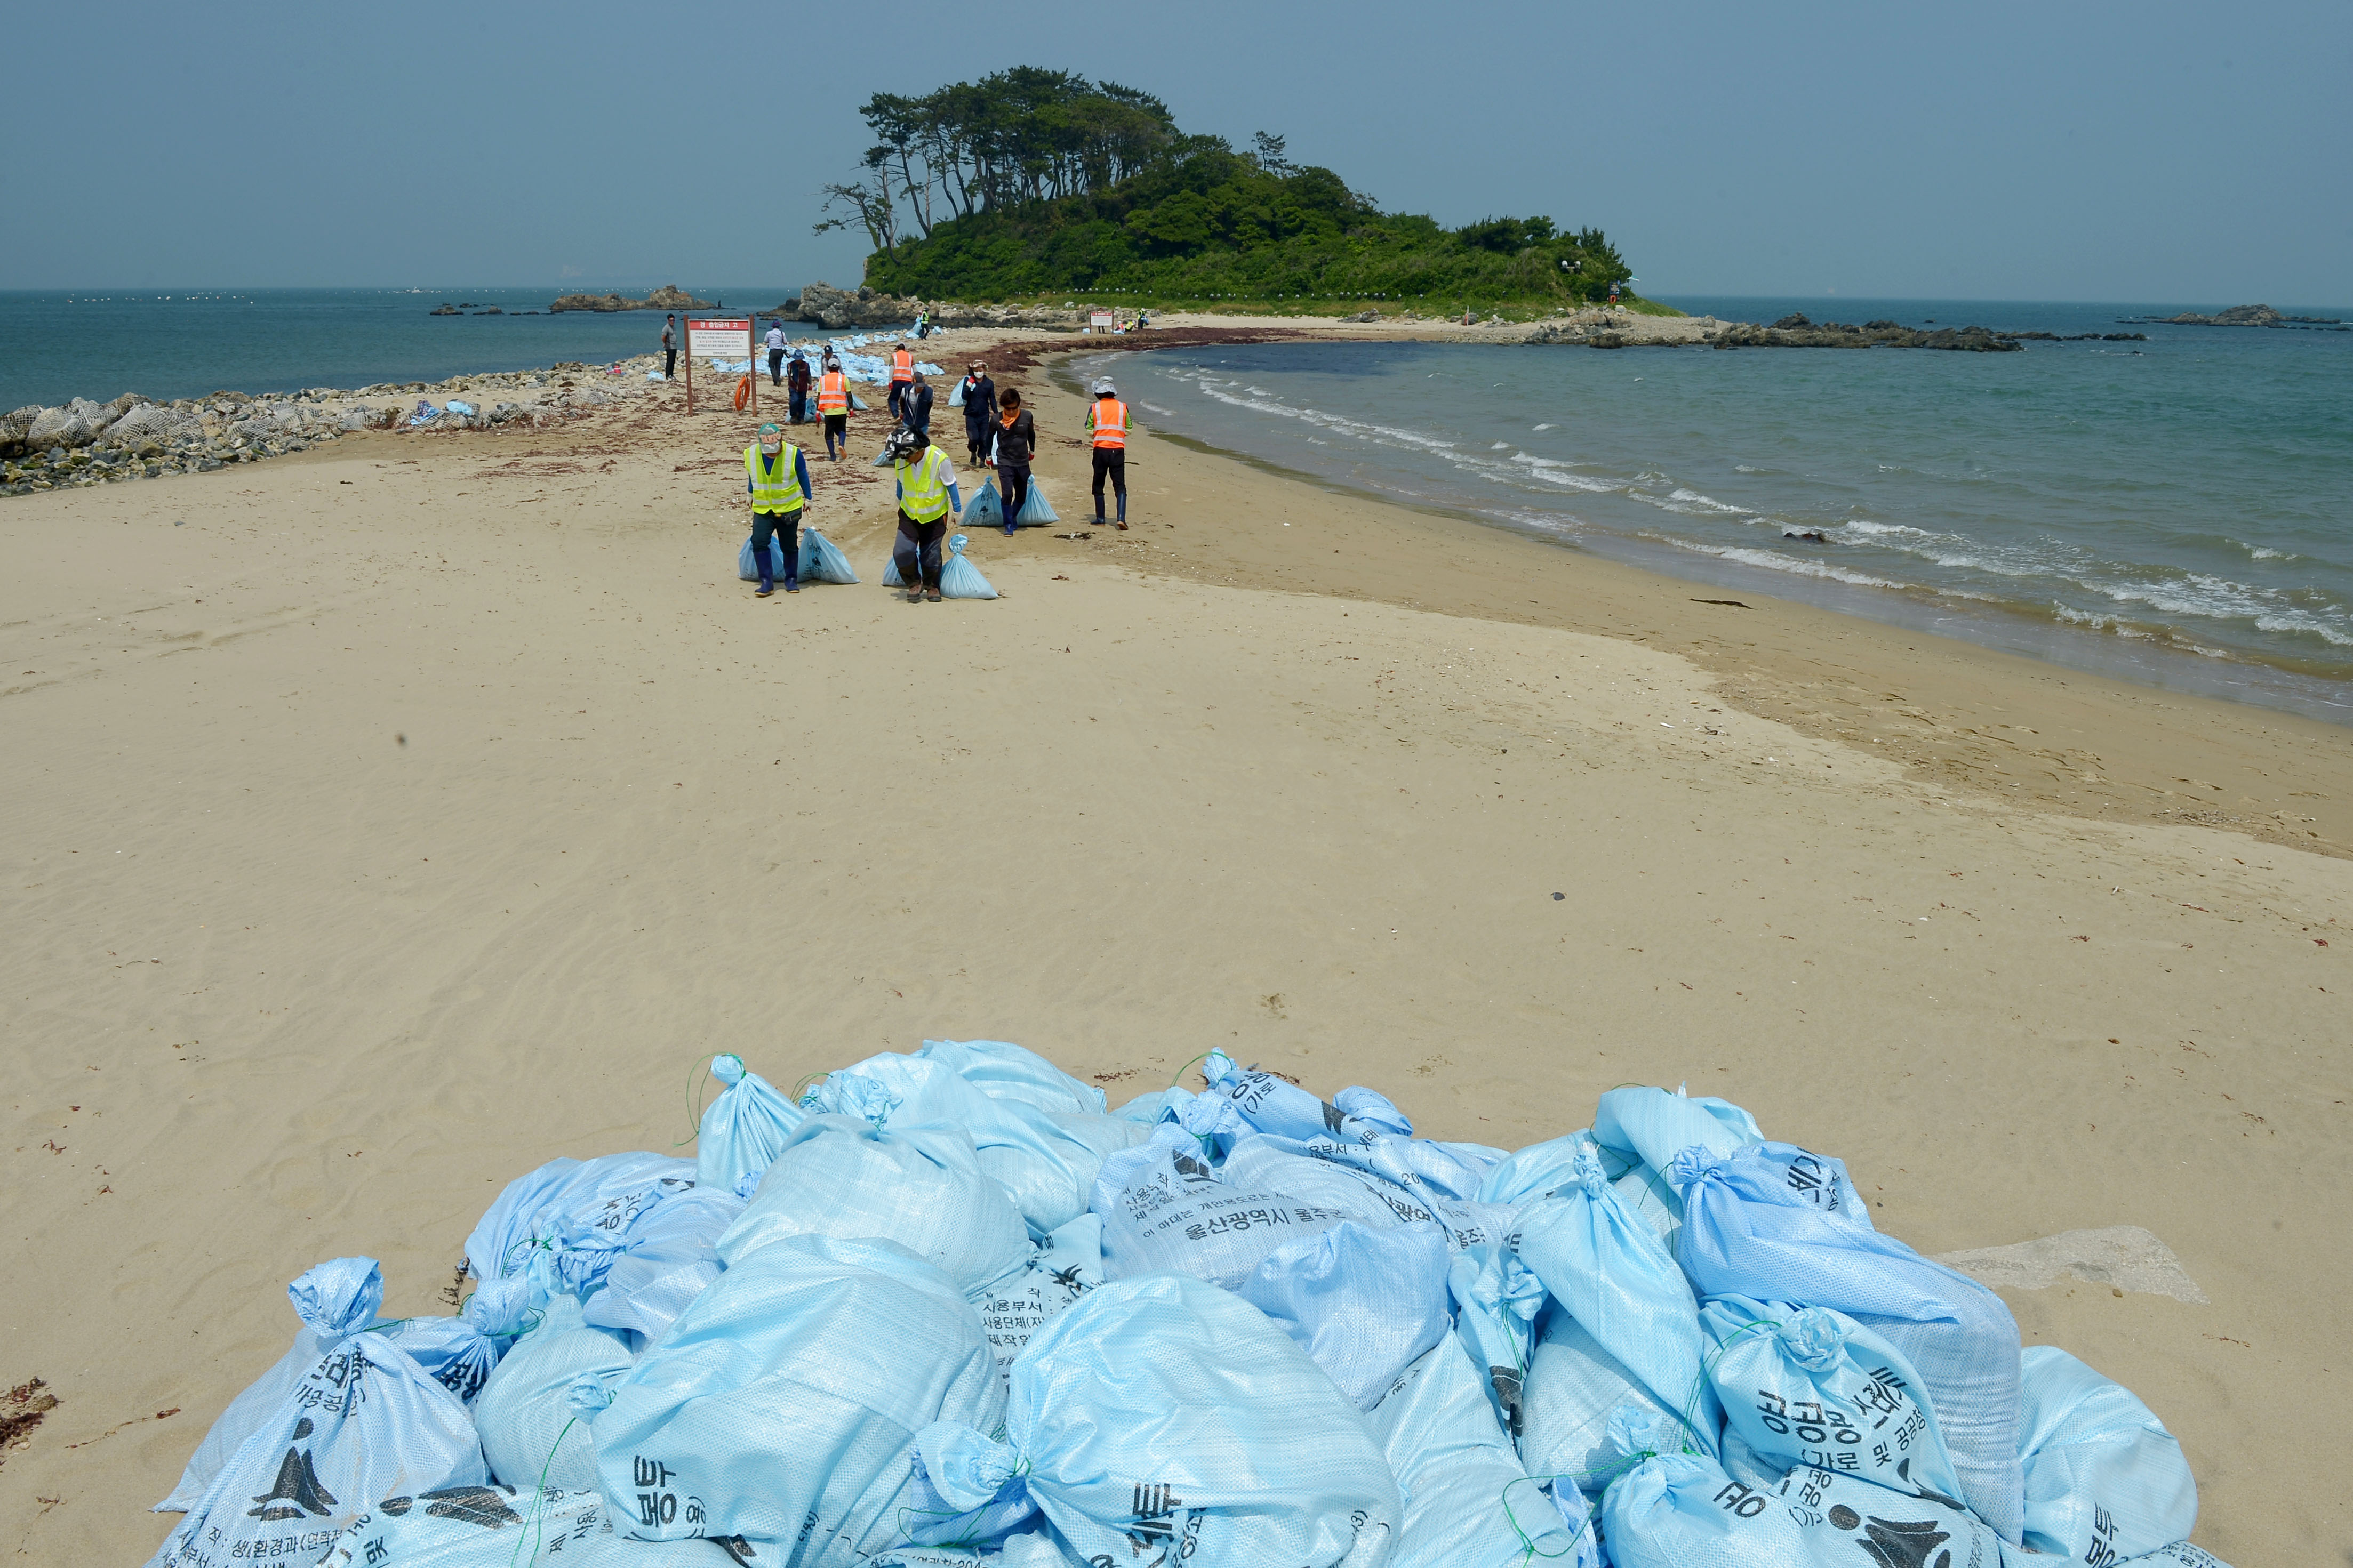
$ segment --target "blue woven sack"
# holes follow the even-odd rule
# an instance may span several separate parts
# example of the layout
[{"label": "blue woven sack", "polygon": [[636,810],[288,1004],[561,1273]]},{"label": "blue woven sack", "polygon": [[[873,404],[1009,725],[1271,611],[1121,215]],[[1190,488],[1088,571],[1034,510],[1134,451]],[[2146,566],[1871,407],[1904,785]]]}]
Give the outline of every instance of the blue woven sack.
[{"label": "blue woven sack", "polygon": [[969,1135],[959,1131],[884,1126],[857,1117],[819,1114],[805,1119],[778,1153],[744,1212],[715,1244],[718,1256],[730,1270],[783,1239],[804,1236],[889,1240],[942,1271],[961,1291],[977,1289],[1024,1265],[1032,1249],[1023,1220],[1002,1187],[982,1172]]},{"label": "blue woven sack", "polygon": [[801,531],[797,579],[801,584],[820,583],[853,585],[860,581],[846,554],[816,529],[804,526]]},{"label": "blue woven sack", "polygon": [[559,1292],[533,1328],[492,1373],[474,1409],[475,1421],[493,1480],[532,1496],[543,1487],[562,1491],[595,1488],[598,1478],[589,1424],[575,1408],[570,1394],[576,1381],[585,1375],[609,1388],[629,1371],[635,1360],[620,1334],[585,1324],[578,1301]]},{"label": "blue woven sack", "polygon": [[614,1532],[613,1511],[596,1489],[536,1491],[496,1484],[385,1500],[346,1530],[322,1562],[322,1568],[735,1568],[734,1561],[718,1542],[698,1540],[662,1544],[629,1542]]},{"label": "blue woven sack", "polygon": [[602,1491],[632,1538],[667,1541],[702,1536],[824,1543],[801,1560],[845,1563],[904,1539],[900,1517],[909,1500],[914,1434],[943,1419],[993,1431],[1002,1417],[1005,1398],[979,1320],[959,1289],[939,1271],[892,1243],[797,1235],[778,1239],[733,1262],[623,1380],[591,1425]]},{"label": "blue woven sack", "polygon": [[[696,1167],[687,1161],[636,1151],[587,1160],[556,1159],[510,1184],[484,1214],[465,1245],[468,1271],[484,1282],[526,1268],[537,1253],[558,1255],[559,1273],[597,1267],[594,1254],[629,1226],[639,1210],[693,1185]],[[568,1251],[585,1255],[569,1260],[559,1256]]]},{"label": "blue woven sack", "polygon": [[1455,1331],[1471,1360],[1485,1378],[1491,1407],[1501,1427],[1516,1445],[1522,1438],[1524,1424],[1523,1391],[1534,1354],[1536,1321],[1550,1298],[1543,1284],[1507,1244],[1493,1244],[1454,1252],[1450,1258],[1449,1289],[1455,1314]]},{"label": "blue woven sack", "polygon": [[1599,1558],[1581,1493],[1569,1487],[1565,1493],[1583,1530],[1568,1523],[1543,1487],[1530,1481],[1511,1443],[1496,1424],[1478,1371],[1460,1342],[1449,1335],[1392,1382],[1366,1419],[1400,1489],[1404,1512],[1388,1568],[1523,1568],[1538,1561],[1564,1568],[1599,1568]]},{"label": "blue woven sack", "polygon": [[1238,1289],[1269,1254],[1289,1243],[1311,1237],[1346,1220],[1369,1225],[1397,1222],[1360,1192],[1347,1202],[1293,1194],[1225,1177],[1196,1154],[1195,1136],[1165,1122],[1148,1142],[1106,1158],[1093,1187],[1092,1211],[1102,1217],[1105,1274],[1112,1279],[1165,1272],[1183,1273],[1228,1289]]},{"label": "blue woven sack", "polygon": [[617,1331],[634,1350],[663,1337],[680,1314],[723,1269],[715,1244],[745,1208],[745,1198],[723,1188],[697,1186],[643,1212],[622,1237],[622,1246],[605,1271],[602,1287],[585,1299],[585,1321],[591,1326]]},{"label": "blue woven sack", "polygon": [[943,598],[992,600],[998,597],[997,592],[964,553],[968,542],[966,534],[957,533],[950,538],[948,556],[942,568],[941,591]]},{"label": "blue woven sack", "polygon": [[964,510],[961,520],[966,527],[1003,527],[1005,519],[1002,500],[993,475],[984,479],[978,490]]},{"label": "blue woven sack", "polygon": [[404,1350],[430,1375],[470,1405],[509,1347],[535,1321],[547,1301],[546,1269],[533,1269],[485,1283],[468,1296],[456,1316],[426,1316],[377,1323],[374,1331]]},{"label": "blue woven sack", "polygon": [[1630,1207],[1643,1217],[1673,1253],[1683,1217],[1681,1199],[1664,1173],[1673,1156],[1694,1144],[1724,1156],[1762,1138],[1755,1120],[1742,1108],[1715,1097],[1688,1098],[1681,1088],[1672,1093],[1653,1087],[1623,1087],[1601,1095],[1590,1134],[1609,1177]]},{"label": "blue woven sack", "polygon": [[1769,1487],[1733,1479],[1714,1459],[1696,1455],[1667,1455],[1646,1460],[1612,1485],[1601,1503],[1602,1542],[1616,1568],[1998,1568],[2019,1561],[1989,1528],[1967,1511],[1936,1500],[1904,1496],[1854,1477],[1802,1468]]},{"label": "blue woven sack", "polygon": [[1099,1088],[1072,1077],[1036,1053],[1008,1042],[927,1040],[916,1055],[944,1066],[992,1099],[1016,1100],[1051,1113],[1102,1114],[1107,1110],[1106,1094]]},{"label": "blue woven sack", "polygon": [[1372,1567],[1388,1560],[1403,1512],[1395,1479],[1358,1412],[1282,1331],[1233,1295],[1185,1275],[1161,1275],[1105,1284],[1044,1328],[1014,1363],[1000,1443],[986,1425],[951,1418],[920,1435],[923,1484],[908,1514],[911,1540],[982,1543],[1009,1533],[1041,1510],[1076,1561],[1183,1561],[1191,1568],[1254,1568],[1278,1563],[1303,1568]]},{"label": "blue woven sack", "polygon": [[1749,1459],[1777,1479],[1799,1465],[1855,1476],[1898,1491],[1933,1497],[1960,1507],[1958,1480],[1919,1376],[1901,1352],[1873,1331],[1831,1309],[1760,1302],[1738,1295],[1714,1298],[1702,1309],[1701,1324],[1715,1348],[1707,1370],[1725,1411],[1727,1433],[1738,1436]]},{"label": "blue woven sack", "polygon": [[1690,1286],[1651,1229],[1629,1209],[1589,1150],[1578,1160],[1577,1180],[1522,1206],[1514,1249],[1526,1268],[1541,1279],[1554,1304],[1525,1383],[1522,1451],[1533,1475],[1571,1477],[1588,1492],[1597,1492],[1636,1458],[1628,1436],[1653,1451],[1716,1454],[1724,1415],[1703,1369],[1708,1349]]},{"label": "blue woven sack", "polygon": [[[1359,1142],[1320,1136],[1303,1141],[1264,1133],[1238,1140],[1220,1170],[1227,1182],[1282,1193],[1361,1215],[1366,1224],[1388,1225],[1435,1222],[1445,1228],[1449,1246],[1461,1249],[1504,1241],[1512,1231],[1514,1217],[1509,1209],[1460,1199],[1453,1193],[1476,1187],[1482,1169],[1462,1152],[1472,1147],[1366,1131]],[[1185,1110],[1190,1113],[1219,1103],[1205,1095]]]},{"label": "blue woven sack", "polygon": [[710,1074],[726,1087],[703,1110],[698,1132],[695,1179],[697,1186],[733,1193],[747,1177],[755,1183],[806,1115],[764,1078],[748,1070],[740,1056],[723,1052],[712,1058]]},{"label": "blue woven sack", "polygon": [[353,1257],[319,1264],[288,1287],[301,1329],[289,1354],[229,1405],[207,1433],[173,1493],[156,1510],[186,1513],[151,1558],[150,1568],[215,1568],[236,1561],[312,1561],[330,1551],[342,1531],[382,1498],[484,1484],[488,1479],[471,1419],[460,1400],[383,1335],[367,1332],[384,1296],[381,1271],[373,1259]]},{"label": "blue woven sack", "polygon": [[1235,1291],[1261,1310],[1293,1340],[1359,1409],[1370,1410],[1404,1369],[1449,1335],[1451,1321],[1448,1290],[1449,1252],[1445,1233],[1432,1223],[1370,1227],[1345,1221],[1314,1236],[1284,1244],[1270,1253]]},{"label": "blue woven sack", "polygon": [[1030,481],[1024,503],[1015,520],[1018,526],[1035,526],[1060,521],[1059,515],[1046,498],[1042,484],[1034,476]]},{"label": "blue woven sack", "polygon": [[1000,1379],[1009,1379],[1010,1366],[1036,1332],[1091,1290],[1104,1283],[1102,1262],[1100,1218],[1084,1213],[1056,1231],[1028,1259],[1025,1266],[966,1294],[980,1317],[996,1359]]},{"label": "blue woven sack", "polygon": [[1667,1173],[1685,1205],[1678,1257],[1694,1287],[1704,1296],[1734,1296],[1833,1309],[1879,1334],[1911,1362],[1926,1391],[1959,1480],[1961,1499],[2005,1541],[2018,1542],[2023,1521],[2019,1332],[2007,1306],[1989,1289],[1872,1229],[1842,1163],[1786,1144],[1764,1142],[1723,1157],[1698,1146],[1676,1155]]},{"label": "blue woven sack", "polygon": [[1395,1131],[1401,1122],[1409,1134],[1411,1127],[1386,1099],[1361,1088],[1348,1091],[1373,1110],[1375,1121],[1353,1125],[1347,1112],[1297,1086],[1264,1070],[1242,1068],[1221,1050],[1212,1050],[1201,1068],[1209,1092],[1229,1100],[1250,1127],[1258,1131],[1301,1141],[1330,1134],[1341,1140]]},{"label": "blue woven sack", "polygon": [[2025,1543],[2038,1552],[2061,1553],[2088,1565],[2135,1558],[2189,1537],[2197,1519],[2196,1486],[2179,1443],[2135,1394],[2055,1346],[2029,1346],[2022,1352]]},{"label": "blue woven sack", "polygon": [[[977,1069],[968,1054],[931,1054],[882,1053],[827,1076],[802,1097],[805,1107],[886,1123],[894,1129],[946,1131],[970,1139],[982,1169],[1012,1197],[1034,1239],[1041,1239],[1089,1209],[1097,1175],[1109,1154],[1144,1142],[1151,1132],[1136,1124],[1090,1111],[1056,1112],[1034,1102],[1039,1097],[1066,1098],[1069,1089],[1030,1095],[990,1093],[990,1073],[1031,1073],[1033,1087],[1050,1083],[1010,1056],[997,1055],[994,1068]],[[997,1052],[1018,1052],[1020,1047],[1002,1046]]]}]

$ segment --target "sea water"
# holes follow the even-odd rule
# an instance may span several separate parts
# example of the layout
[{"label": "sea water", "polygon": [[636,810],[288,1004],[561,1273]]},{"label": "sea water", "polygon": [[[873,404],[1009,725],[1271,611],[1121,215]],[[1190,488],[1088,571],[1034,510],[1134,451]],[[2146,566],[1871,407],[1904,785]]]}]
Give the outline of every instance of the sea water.
[{"label": "sea water", "polygon": [[[319,387],[351,389],[387,382],[439,380],[452,375],[543,367],[565,361],[595,364],[659,351],[665,311],[545,313],[559,291],[552,289],[183,289],[0,291],[0,413],[28,405],[56,405],[78,395],[103,402],[129,391],[157,400],[199,396],[223,389],[260,395]],[[772,284],[734,288],[693,285],[693,296],[761,313],[798,289]],[[458,315],[432,315],[444,302],[464,310]],[[639,286],[618,291],[640,298],[647,290]]]},{"label": "sea water", "polygon": [[[1106,355],[1077,368],[1113,374],[1144,425],[1352,490],[1478,520],[1730,590],[1779,595],[2109,673],[2353,721],[2353,332],[2159,326],[2122,321],[2185,307],[1678,299],[1689,313],[1767,322],[1794,308],[1825,320],[2063,332],[2147,332],[2147,342],[2030,342],[2018,353],[1870,350],[1642,348],[1303,342]],[[2353,310],[2292,310],[2353,321]]]}]

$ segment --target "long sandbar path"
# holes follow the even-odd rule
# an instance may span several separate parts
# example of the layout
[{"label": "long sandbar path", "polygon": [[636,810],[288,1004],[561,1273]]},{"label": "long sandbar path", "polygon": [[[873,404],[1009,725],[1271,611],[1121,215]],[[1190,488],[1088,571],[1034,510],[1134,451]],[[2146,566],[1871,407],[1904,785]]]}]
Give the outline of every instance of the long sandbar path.
[{"label": "long sandbar path", "polygon": [[[746,418],[683,410],[666,389],[546,430],[354,437],[221,474],[22,496],[0,506],[0,710],[7,728],[7,1153],[20,1266],[0,1289],[11,1384],[39,1375],[61,1402],[0,1466],[0,1509],[21,1552],[143,1559],[172,1521],[152,1515],[206,1423],[289,1342],[284,1282],[322,1258],[381,1258],[391,1313],[434,1312],[467,1230],[502,1184],[552,1156],[677,1145],[698,1060],[733,1049],[776,1082],[933,1037],[1018,1039],[1126,1099],[1216,1044],[1326,1093],[1358,1080],[1390,1091],[1427,1134],[1513,1146],[1572,1130],[1612,1085],[1683,1082],[1746,1105],[1775,1135],[1844,1157],[1886,1229],[1932,1255],[2132,1225],[2166,1245],[2206,1301],[2072,1275],[2005,1292],[2031,1342],[2060,1343],[2141,1394],[2182,1438],[2204,1496],[2197,1541],[2237,1563],[2305,1560],[2347,1538],[2346,1509],[2308,1460],[2348,1447],[2348,1128],[2353,822],[2347,731],[2250,708],[2153,691],[1746,594],[1732,596],[1462,522],[1329,490],[1142,432],[1127,534],[1068,524],[972,543],[1004,601],[909,606],[877,586],[892,516],[872,419],[857,422],[857,461],[819,468],[812,521],[846,548],[867,582],[756,602],[735,578]],[[1087,510],[1076,402],[1042,362],[1012,376],[1039,405],[1040,478],[1066,519]],[[950,331],[925,352],[951,365],[993,340]]]}]

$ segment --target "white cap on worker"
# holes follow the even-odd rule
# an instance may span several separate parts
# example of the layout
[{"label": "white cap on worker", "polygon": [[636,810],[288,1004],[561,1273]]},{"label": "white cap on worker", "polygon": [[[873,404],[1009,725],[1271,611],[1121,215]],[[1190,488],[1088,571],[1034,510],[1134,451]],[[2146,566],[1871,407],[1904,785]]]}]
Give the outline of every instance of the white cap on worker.
[{"label": "white cap on worker", "polygon": [[1092,392],[1096,396],[1116,396],[1114,385],[1109,378],[1100,378],[1093,384]]}]

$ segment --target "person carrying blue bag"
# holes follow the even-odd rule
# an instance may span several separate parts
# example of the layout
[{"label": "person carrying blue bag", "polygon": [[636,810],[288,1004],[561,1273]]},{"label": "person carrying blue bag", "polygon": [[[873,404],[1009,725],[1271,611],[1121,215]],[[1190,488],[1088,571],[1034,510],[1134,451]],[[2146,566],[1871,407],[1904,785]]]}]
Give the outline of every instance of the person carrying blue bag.
[{"label": "person carrying blue bag", "polygon": [[895,469],[899,527],[892,558],[902,582],[906,585],[908,604],[942,601],[943,541],[951,517],[964,510],[956,476],[946,454],[919,430],[904,429],[893,434],[886,449]]},{"label": "person carrying blue bag", "polygon": [[751,551],[760,578],[755,596],[770,596],[776,576],[782,574],[786,593],[797,594],[798,527],[810,493],[810,481],[802,450],[785,440],[781,427],[770,421],[761,425],[756,443],[745,449],[744,461],[754,518]]}]

